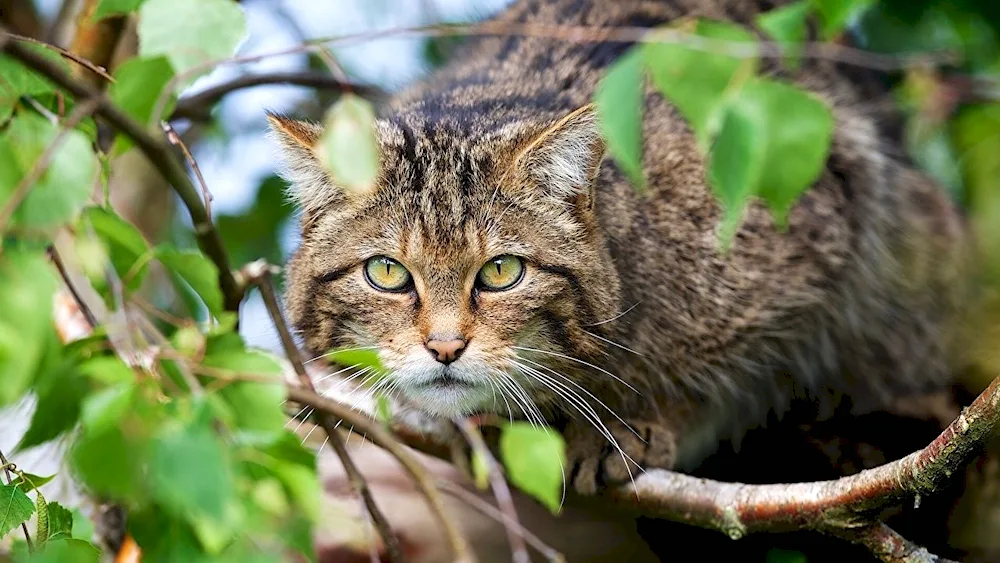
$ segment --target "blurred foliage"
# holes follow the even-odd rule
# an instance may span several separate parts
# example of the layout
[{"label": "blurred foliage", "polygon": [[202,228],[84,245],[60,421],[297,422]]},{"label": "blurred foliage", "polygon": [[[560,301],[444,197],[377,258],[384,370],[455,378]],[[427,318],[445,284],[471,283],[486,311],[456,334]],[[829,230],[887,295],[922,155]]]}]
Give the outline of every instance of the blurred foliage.
[{"label": "blurred foliage", "polygon": [[[180,220],[167,241],[148,241],[101,198],[102,177],[117,156],[136,149],[120,135],[107,155],[99,150],[93,119],[67,129],[63,120],[74,107],[73,98],[5,54],[1,55],[0,70],[0,406],[12,404],[31,391],[39,404],[16,452],[71,434],[71,464],[84,485],[129,510],[128,529],[151,561],[280,561],[291,551],[313,558],[311,536],[321,497],[315,457],[285,425],[281,359],[247,346],[236,330],[236,315],[223,311],[217,266],[196,249],[190,228]],[[829,108],[815,96],[759,72],[756,37],[748,27],[703,20],[679,22],[680,30],[745,46],[748,54],[711,53],[681,44],[646,44],[633,49],[608,70],[594,99],[612,157],[642,190],[642,81],[649,80],[690,122],[709,163],[709,181],[726,214],[719,240],[726,245],[749,202],[759,198],[770,207],[778,224],[823,168],[834,126]],[[766,37],[785,47],[789,65],[799,64],[808,25],[817,24],[823,41],[857,40],[864,48],[885,53],[954,51],[954,65],[916,65],[888,78],[906,117],[907,152],[969,209],[992,276],[1000,272],[1000,86],[1000,4],[991,0],[801,0],[764,15],[755,24]],[[108,97],[126,113],[159,135],[159,121],[170,113],[180,90],[210,70],[208,62],[231,56],[246,37],[246,23],[241,6],[228,0],[101,0],[96,17],[125,13],[138,17],[139,52],[115,67]],[[47,502],[42,493],[47,479],[18,470],[14,483],[0,485],[0,536],[17,533],[20,524],[35,515],[34,550],[15,543],[18,561],[97,561],[92,525],[74,508]],[[284,259],[280,236],[294,215],[276,175],[262,179],[251,205],[240,213],[216,213],[215,222],[234,265],[262,258],[277,264]],[[555,512],[561,503],[566,449],[558,433],[516,422],[501,430],[501,458],[510,481]],[[371,183],[376,171],[369,102],[343,95],[327,114],[321,153],[333,176],[359,189]],[[46,254],[58,231],[71,237],[72,260],[108,312],[90,338],[62,344],[52,322],[59,275]],[[160,273],[174,288],[152,300],[178,317],[153,313],[139,301]],[[439,66],[461,38],[437,38],[426,41],[428,65]],[[376,353],[339,351],[333,360],[380,371]],[[21,184],[55,140],[61,142],[36,182]],[[767,561],[805,561],[802,553],[774,550]],[[58,52],[31,46],[66,69]],[[392,418],[387,402],[378,400],[380,420]],[[309,58],[315,69],[327,68],[318,57]],[[480,458],[476,476],[485,481]]]}]

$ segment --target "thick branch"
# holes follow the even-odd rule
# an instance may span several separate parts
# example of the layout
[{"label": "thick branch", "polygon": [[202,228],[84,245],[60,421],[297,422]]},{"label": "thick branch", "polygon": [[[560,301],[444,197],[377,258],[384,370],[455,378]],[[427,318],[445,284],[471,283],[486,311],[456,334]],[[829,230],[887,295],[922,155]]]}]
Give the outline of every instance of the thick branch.
[{"label": "thick branch", "polygon": [[610,498],[621,504],[634,507],[644,514],[722,531],[735,538],[757,531],[779,531],[809,528],[824,531],[855,528],[872,523],[878,511],[912,497],[932,494],[944,486],[983,449],[987,440],[994,434],[1000,419],[1000,378],[998,378],[947,428],[925,448],[893,462],[836,480],[808,483],[761,485],[716,482],[662,470],[650,470],[636,478],[635,487],[626,486],[609,493]]},{"label": "thick branch", "polygon": [[225,96],[234,91],[264,85],[275,84],[296,85],[322,89],[350,92],[369,97],[377,95],[381,92],[375,87],[347,82],[325,73],[310,71],[301,72],[280,72],[243,75],[232,80],[207,89],[197,94],[178,100],[170,119],[184,119],[203,121],[208,119],[211,108]]},{"label": "thick branch", "polygon": [[122,133],[130,137],[160,173],[173,187],[189,211],[199,246],[218,268],[221,288],[225,297],[226,309],[236,312],[242,299],[242,290],[237,284],[230,267],[228,256],[221,240],[202,203],[199,191],[191,181],[185,169],[174,156],[170,147],[166,142],[153,137],[141,126],[95,90],[68,75],[48,60],[21,45],[16,41],[10,41],[7,31],[0,27],[0,40],[4,51],[81,99],[96,99],[98,104],[95,112]]},{"label": "thick branch", "polygon": [[[349,455],[344,440],[337,431],[335,422],[328,413],[318,412],[317,417],[321,426],[327,434],[330,443],[343,465],[353,487],[362,499],[374,523],[382,538],[390,561],[397,562],[405,562],[406,558],[396,535],[387,519],[376,503],[366,480]],[[292,337],[279,306],[271,277],[272,267],[265,262],[259,261],[244,267],[241,271],[249,284],[255,285],[260,289],[263,300],[270,316],[275,325],[285,352],[297,375],[300,383],[307,389],[315,393],[315,388],[304,366],[299,350]]]}]

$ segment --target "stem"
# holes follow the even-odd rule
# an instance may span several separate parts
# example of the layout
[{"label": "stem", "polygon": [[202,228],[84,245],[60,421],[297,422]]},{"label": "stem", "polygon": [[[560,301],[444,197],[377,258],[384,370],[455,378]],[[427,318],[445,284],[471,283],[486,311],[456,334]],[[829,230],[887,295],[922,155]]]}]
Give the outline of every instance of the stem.
[{"label": "stem", "polygon": [[[366,480],[348,453],[346,446],[333,421],[327,413],[317,413],[320,425],[328,435],[329,441],[336,454],[341,460],[352,486],[359,495],[372,518],[372,522],[382,538],[390,561],[402,563],[406,558],[402,548],[387,519],[376,503]],[[278,303],[271,275],[273,269],[264,262],[260,261],[244,267],[246,280],[259,287],[268,312],[278,331],[284,350],[296,373],[301,385],[315,394],[315,388],[305,368],[299,351],[292,337]]]},{"label": "stem", "polygon": [[512,559],[514,563],[531,563],[523,535],[519,533],[520,525],[513,499],[502,470],[487,446],[479,430],[469,419],[465,418],[456,423],[459,429],[466,439],[475,454],[482,456],[486,463],[490,484],[499,507],[503,514],[502,522],[505,528],[512,551]]},{"label": "stem", "polygon": [[[10,485],[13,481],[10,469],[11,465],[12,465],[4,455],[1,449],[0,452],[0,462],[3,466],[4,472],[6,476],[7,485]],[[30,553],[34,551],[34,546],[29,533],[26,522],[22,522],[21,524],[22,530]]]}]

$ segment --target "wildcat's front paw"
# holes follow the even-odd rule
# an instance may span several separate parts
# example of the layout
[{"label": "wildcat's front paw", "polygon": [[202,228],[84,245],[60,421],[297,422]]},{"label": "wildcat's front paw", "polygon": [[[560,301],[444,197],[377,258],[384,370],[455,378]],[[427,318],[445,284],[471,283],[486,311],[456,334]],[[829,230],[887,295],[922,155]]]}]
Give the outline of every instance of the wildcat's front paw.
[{"label": "wildcat's front paw", "polygon": [[567,446],[568,468],[567,481],[579,494],[592,495],[604,488],[627,483],[635,476],[636,472],[650,468],[670,469],[675,461],[676,435],[669,427],[657,422],[628,421],[628,428],[619,421],[606,425],[614,443],[592,427],[577,423],[570,423],[565,432]]}]

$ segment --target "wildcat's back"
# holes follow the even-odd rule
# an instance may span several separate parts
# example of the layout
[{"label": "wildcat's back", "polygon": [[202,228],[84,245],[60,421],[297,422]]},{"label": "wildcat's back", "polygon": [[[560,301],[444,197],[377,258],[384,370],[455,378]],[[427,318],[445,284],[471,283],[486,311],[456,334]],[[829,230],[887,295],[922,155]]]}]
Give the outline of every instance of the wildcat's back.
[{"label": "wildcat's back", "polygon": [[[379,122],[380,179],[369,193],[349,193],[333,185],[310,151],[320,129],[277,117],[274,122],[288,155],[287,175],[304,210],[302,246],[291,263],[289,309],[310,350],[317,355],[339,345],[376,347],[403,399],[428,412],[448,416],[483,410],[560,420],[565,413],[608,429],[615,420],[652,422],[676,435],[677,448],[660,463],[693,464],[717,442],[761,421],[768,410],[783,412],[793,397],[812,398],[822,413],[847,399],[856,410],[867,410],[947,382],[954,366],[949,343],[963,298],[964,224],[945,194],[901,159],[884,108],[890,103],[831,62],[808,61],[794,74],[766,62],[767,70],[812,90],[832,106],[837,124],[829,161],[820,178],[791,211],[787,232],[778,231],[764,206],[752,205],[728,254],[717,245],[720,208],[706,185],[704,159],[681,115],[650,87],[646,92],[643,161],[648,193],[638,194],[605,151],[590,101],[604,69],[628,48],[627,44],[512,36],[482,39],[429,79],[389,101]],[[747,23],[774,3],[733,0],[550,0],[519,0],[498,21],[589,26],[656,26],[680,17],[699,16]],[[477,272],[499,256],[513,256],[524,266],[520,280],[501,290],[481,286]],[[386,257],[409,273],[409,289],[381,291],[364,272],[373,257]],[[437,342],[457,343],[459,351],[443,361]],[[622,439],[613,429],[600,432],[608,440]]]}]

